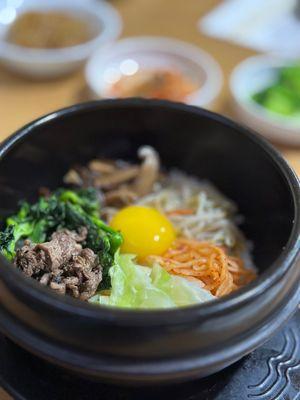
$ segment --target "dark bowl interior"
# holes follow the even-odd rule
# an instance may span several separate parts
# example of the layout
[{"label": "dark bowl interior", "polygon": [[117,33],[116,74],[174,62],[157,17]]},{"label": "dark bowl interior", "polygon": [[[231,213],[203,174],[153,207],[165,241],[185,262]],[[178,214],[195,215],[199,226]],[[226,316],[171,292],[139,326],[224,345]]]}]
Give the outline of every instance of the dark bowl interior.
[{"label": "dark bowl interior", "polygon": [[245,131],[242,135],[238,126],[227,121],[226,123],[219,117],[199,109],[192,113],[186,107],[174,105],[170,106],[163,102],[130,101],[102,103],[101,109],[96,105],[75,107],[76,112],[62,113],[57,119],[52,116],[36,123],[31,134],[26,136],[26,140],[20,140],[1,162],[0,177],[0,212],[2,217],[14,212],[20,199],[35,200],[40,185],[55,188],[62,185],[62,178],[70,166],[87,162],[90,158],[101,157],[135,160],[138,147],[146,143],[158,149],[164,168],[177,168],[202,179],[210,180],[225,194],[237,203],[240,212],[244,217],[242,228],[246,236],[253,244],[254,262],[261,271],[268,268],[280,254],[287,242],[291,233],[295,216],[294,200],[290,185],[274,154],[262,143],[258,143],[257,138]]}]

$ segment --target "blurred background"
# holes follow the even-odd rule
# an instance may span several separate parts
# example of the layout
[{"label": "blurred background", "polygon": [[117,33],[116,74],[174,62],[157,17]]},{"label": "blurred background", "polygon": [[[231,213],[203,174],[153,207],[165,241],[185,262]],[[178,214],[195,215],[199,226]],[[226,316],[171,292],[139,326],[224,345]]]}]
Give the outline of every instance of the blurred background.
[{"label": "blurred background", "polygon": [[76,103],[98,98],[138,96],[170,99],[204,107],[229,116],[261,133],[277,147],[300,175],[300,60],[300,1],[293,0],[121,0],[0,0],[0,141],[24,124],[46,113]]}]

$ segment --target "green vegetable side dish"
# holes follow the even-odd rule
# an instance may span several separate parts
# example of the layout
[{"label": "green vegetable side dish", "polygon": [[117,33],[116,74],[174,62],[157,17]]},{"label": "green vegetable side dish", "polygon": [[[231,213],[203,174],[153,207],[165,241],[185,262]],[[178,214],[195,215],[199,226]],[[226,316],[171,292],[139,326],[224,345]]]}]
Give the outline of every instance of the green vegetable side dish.
[{"label": "green vegetable side dish", "polygon": [[276,81],[270,86],[252,95],[252,99],[258,104],[262,106],[267,110],[274,113],[290,117],[300,117],[300,63],[286,67],[280,68],[278,74]]},{"label": "green vegetable side dish", "polygon": [[99,212],[100,207],[96,191],[92,188],[75,191],[71,190],[59,189],[52,193],[50,197],[40,197],[36,203],[32,205],[26,202],[23,202],[17,214],[12,216],[7,219],[4,231],[0,232],[0,252],[11,262],[16,255],[16,251],[19,241],[28,239],[33,243],[42,243],[51,239],[51,235],[55,232],[63,229],[67,229],[71,231],[77,231],[83,226],[87,228],[87,235],[83,243],[83,247],[91,248],[98,256],[102,269],[103,278],[101,284],[102,287],[109,287],[108,274],[108,270],[112,265],[115,253],[121,245],[123,240],[121,234],[112,229],[101,220]]}]

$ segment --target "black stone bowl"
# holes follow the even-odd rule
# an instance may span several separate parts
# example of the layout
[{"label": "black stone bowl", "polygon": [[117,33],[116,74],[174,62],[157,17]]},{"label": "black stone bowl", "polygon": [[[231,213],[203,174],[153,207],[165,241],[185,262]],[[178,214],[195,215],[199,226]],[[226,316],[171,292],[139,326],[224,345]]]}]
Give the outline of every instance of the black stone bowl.
[{"label": "black stone bowl", "polygon": [[266,341],[295,311],[300,298],[299,269],[300,190],[297,177],[278,153],[260,137],[228,119],[202,109],[168,102],[132,99],[101,101],[78,105],[53,113],[27,125],[0,146],[0,212],[3,217],[15,210],[20,199],[34,200],[39,186],[55,187],[62,185],[62,176],[73,163],[84,163],[95,156],[135,160],[138,146],[145,144],[153,145],[159,152],[165,168],[176,167],[186,172],[211,181],[224,193],[238,204],[240,212],[245,218],[242,227],[245,234],[254,244],[253,254],[260,276],[248,286],[222,299],[202,305],[179,309],[154,311],[131,311],[93,306],[66,296],[60,296],[30,279],[26,278],[1,256],[0,281],[0,330],[19,345],[50,361],[89,376],[126,384],[179,381],[209,375],[233,363]]}]

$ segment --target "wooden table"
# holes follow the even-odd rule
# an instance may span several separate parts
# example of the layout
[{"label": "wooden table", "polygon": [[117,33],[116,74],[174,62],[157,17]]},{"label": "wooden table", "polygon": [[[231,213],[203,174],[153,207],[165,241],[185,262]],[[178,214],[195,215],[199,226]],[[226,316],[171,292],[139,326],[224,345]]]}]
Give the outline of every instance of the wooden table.
[{"label": "wooden table", "polygon": [[[144,35],[158,35],[175,37],[195,44],[203,48],[212,54],[222,67],[225,79],[225,83],[221,94],[214,107],[215,111],[230,115],[230,101],[228,87],[228,79],[233,67],[243,59],[254,54],[253,51],[225,42],[219,41],[201,34],[197,29],[197,20],[213,7],[218,4],[220,0],[190,0],[186,1],[178,0],[114,0],[110,2],[115,5],[122,15],[124,22],[123,36]],[[0,140],[1,140],[32,119],[61,107],[85,100],[85,84],[82,70],[68,77],[53,81],[35,82],[18,77],[0,68]],[[281,148],[282,152],[300,175],[300,149]]]},{"label": "wooden table", "polygon": [[[218,4],[220,0],[190,0],[186,1],[180,0],[115,0],[111,2],[120,12],[123,18],[124,24],[123,36],[148,35],[169,36],[190,42],[208,51],[222,65],[225,81],[222,91],[214,107],[215,111],[230,115],[230,100],[228,88],[228,78],[234,66],[246,57],[253,55],[253,51],[225,42],[219,41],[201,34],[197,29],[197,21],[213,7]],[[27,81],[0,68],[0,141],[6,137],[24,124],[41,115],[62,107],[85,100],[85,84],[82,70],[68,77],[53,81],[41,82]],[[300,149],[280,148],[284,155],[300,175]],[[0,388],[0,400],[10,399]]]}]

